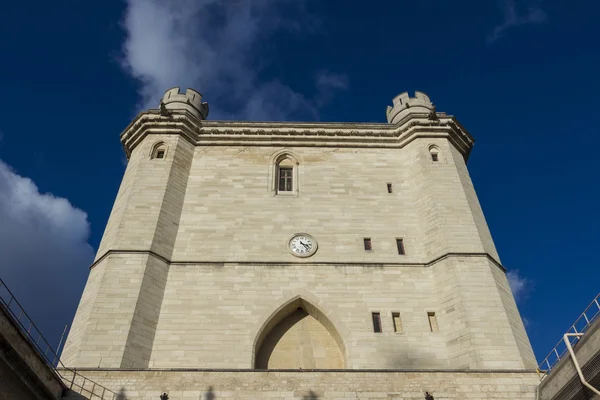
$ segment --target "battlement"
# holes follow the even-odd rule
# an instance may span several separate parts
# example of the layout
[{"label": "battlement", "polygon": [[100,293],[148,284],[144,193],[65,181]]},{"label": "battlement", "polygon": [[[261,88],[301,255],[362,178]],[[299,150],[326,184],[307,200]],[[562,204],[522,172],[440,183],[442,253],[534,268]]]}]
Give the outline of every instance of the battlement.
[{"label": "battlement", "polygon": [[167,110],[187,110],[196,116],[201,119],[206,119],[209,110],[208,103],[202,101],[202,94],[195,90],[188,88],[185,93],[181,93],[179,87],[175,87],[166,91],[161,101],[165,106]]},{"label": "battlement", "polygon": [[415,96],[411,98],[407,92],[401,93],[393,99],[393,106],[388,106],[386,112],[388,123],[396,123],[410,113],[430,113],[435,108],[429,97],[424,92],[415,91]]}]

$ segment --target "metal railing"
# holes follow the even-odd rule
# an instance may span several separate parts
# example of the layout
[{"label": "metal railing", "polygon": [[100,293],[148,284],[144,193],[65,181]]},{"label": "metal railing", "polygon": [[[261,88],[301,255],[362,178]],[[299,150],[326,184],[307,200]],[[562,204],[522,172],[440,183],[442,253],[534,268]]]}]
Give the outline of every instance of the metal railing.
[{"label": "metal railing", "polygon": [[91,400],[97,399],[104,400],[114,400],[117,394],[110,390],[78,373],[73,369],[65,367],[60,358],[44,337],[32,320],[1,278],[0,279],[0,304],[7,310],[9,315],[33,347],[47,364],[58,376],[69,389],[87,397]]},{"label": "metal railing", "polygon": [[[600,294],[598,294],[592,301],[575,322],[574,322],[566,333],[566,335],[575,334],[581,334],[585,333],[591,324],[600,314]],[[549,374],[557,363],[568,354],[568,348],[564,340],[560,340],[556,345],[538,366],[538,373],[542,374],[542,378]],[[573,335],[571,336],[567,336],[571,346],[575,346],[579,341],[583,335]]]}]

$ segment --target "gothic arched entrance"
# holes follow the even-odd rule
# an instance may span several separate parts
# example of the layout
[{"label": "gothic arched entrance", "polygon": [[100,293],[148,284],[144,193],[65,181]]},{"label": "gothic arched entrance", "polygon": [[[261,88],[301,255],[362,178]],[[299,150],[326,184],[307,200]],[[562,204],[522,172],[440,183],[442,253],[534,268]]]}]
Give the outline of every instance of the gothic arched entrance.
[{"label": "gothic arched entrance", "polygon": [[329,319],[318,309],[310,303],[298,297],[284,306],[269,320],[260,333],[256,345],[255,368],[260,369],[341,369],[345,368],[344,346],[339,334]]}]

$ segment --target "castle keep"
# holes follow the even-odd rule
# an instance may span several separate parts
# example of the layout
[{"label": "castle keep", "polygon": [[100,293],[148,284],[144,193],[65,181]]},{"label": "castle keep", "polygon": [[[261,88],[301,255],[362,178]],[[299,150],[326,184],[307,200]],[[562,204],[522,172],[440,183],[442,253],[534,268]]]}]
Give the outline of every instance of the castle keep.
[{"label": "castle keep", "polygon": [[535,399],[535,358],[465,164],[474,139],[454,117],[437,111],[425,93],[398,95],[387,109],[387,123],[321,123],[210,121],[201,94],[189,88],[184,94],[176,88],[167,91],[158,108],[141,113],[120,135],[129,161],[61,359],[113,390],[124,389],[130,399],[155,398],[168,391],[171,399],[231,398],[324,399],[361,398],[422,399],[426,390],[437,398]]}]

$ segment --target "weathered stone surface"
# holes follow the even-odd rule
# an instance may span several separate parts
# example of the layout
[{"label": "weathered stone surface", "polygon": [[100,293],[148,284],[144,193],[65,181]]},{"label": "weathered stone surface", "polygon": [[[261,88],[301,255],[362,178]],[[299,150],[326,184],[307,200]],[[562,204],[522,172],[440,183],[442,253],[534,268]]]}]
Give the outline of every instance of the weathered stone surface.
[{"label": "weathered stone surface", "polygon": [[83,370],[83,374],[100,383],[130,400],[158,399],[162,393],[168,393],[170,400],[221,400],[225,399],[248,400],[266,399],[289,400],[345,400],[350,399],[423,400],[425,391],[432,393],[436,400],[483,400],[534,400],[539,379],[536,373],[500,372],[410,372],[384,371],[373,372],[361,371],[295,371],[122,371]]},{"label": "weathered stone surface", "polygon": [[[441,113],[432,116],[433,106],[424,94],[414,101],[403,95],[394,100],[390,124],[260,123],[205,121],[172,103],[167,116],[152,110],[139,116],[120,136],[130,160],[64,351],[63,361],[69,366],[92,368],[229,368],[252,369],[259,365],[294,368],[318,366],[329,368],[340,365],[348,369],[411,369],[532,370],[537,364],[465,164],[474,140],[454,118]],[[288,239],[301,232],[310,234],[318,243],[318,250],[309,258],[296,258],[287,247]],[[356,384],[373,379],[374,374],[342,375],[322,374],[322,396],[332,398],[335,389],[326,390],[327,380],[341,388],[356,377]],[[277,192],[277,162],[284,159],[293,172],[292,192]],[[477,375],[438,375],[429,382],[425,372],[412,376],[434,385]],[[277,391],[268,377],[280,377],[279,373],[239,375],[243,386],[247,377],[263,377],[271,397]],[[407,381],[409,375],[393,375],[409,386],[398,386],[398,399],[417,395]],[[461,390],[449,398],[504,398],[499,391],[496,397],[479,397],[450,383],[447,390]],[[295,311],[308,314],[305,324],[283,324]],[[277,398],[298,398],[311,388],[299,382],[299,387]],[[491,385],[498,390],[492,374],[483,374],[474,385]],[[372,313],[380,313],[383,332],[374,332]],[[394,332],[392,313],[400,313],[402,332]],[[158,142],[165,148],[165,158],[150,157]],[[385,383],[385,390],[365,389],[373,397],[396,388]],[[275,351],[264,361],[263,346],[295,352]],[[511,375],[509,386],[530,375]],[[405,254],[398,254],[397,239],[403,239]],[[364,250],[363,238],[371,238],[372,250]],[[129,380],[125,372],[111,377]],[[415,103],[406,108],[406,98]]]}]

